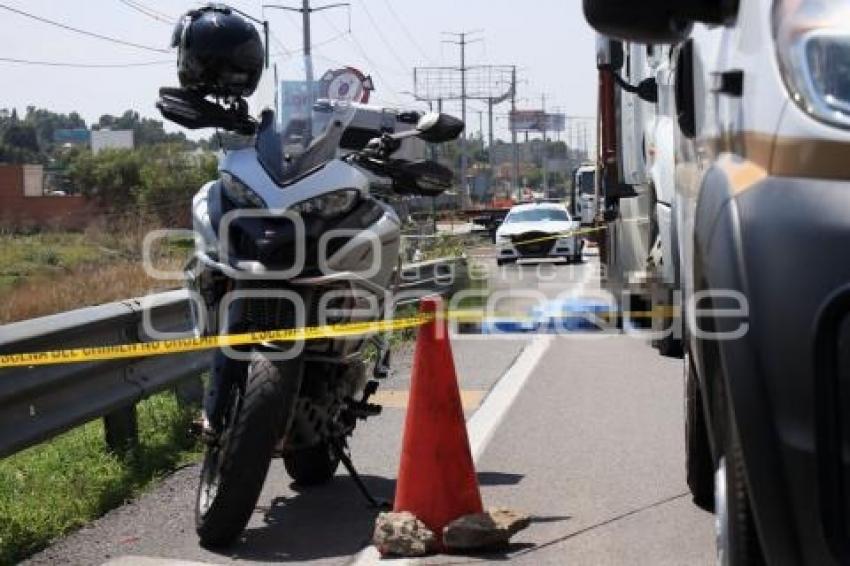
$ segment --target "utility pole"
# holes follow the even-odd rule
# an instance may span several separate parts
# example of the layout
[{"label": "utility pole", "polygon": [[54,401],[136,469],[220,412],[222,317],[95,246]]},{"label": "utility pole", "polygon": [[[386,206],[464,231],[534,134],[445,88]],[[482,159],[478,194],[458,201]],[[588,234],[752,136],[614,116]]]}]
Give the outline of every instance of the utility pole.
[{"label": "utility pole", "polygon": [[488,145],[487,150],[489,174],[488,179],[488,194],[492,198],[496,197],[493,190],[493,180],[495,176],[494,165],[494,124],[493,117],[494,102],[493,98],[488,98]]},{"label": "utility pole", "polygon": [[583,125],[584,143],[583,143],[586,159],[589,154],[589,150],[588,129],[586,124]]},{"label": "utility pole", "polygon": [[[454,32],[443,32],[444,34],[454,36],[458,38],[457,40],[443,40],[444,42],[459,45],[460,49],[460,65],[459,69],[461,76],[461,106],[462,120],[466,125],[466,104],[467,100],[466,83],[466,75],[468,68],[466,65],[466,45],[483,40],[481,38],[469,40],[466,37],[481,32],[479,30],[456,33]],[[466,180],[467,168],[467,148],[466,139],[467,137],[466,128],[459,139],[460,143],[461,162],[460,165],[460,174],[463,191],[466,195],[467,203],[471,203],[471,192]]]},{"label": "utility pole", "polygon": [[548,169],[547,156],[547,125],[546,102],[546,95],[542,93],[541,98],[543,115],[542,116],[542,158],[543,180],[543,192],[544,198],[548,198],[549,194]]},{"label": "utility pole", "polygon": [[517,135],[515,119],[517,92],[517,86],[516,67],[514,66],[512,70],[511,110],[511,114],[509,118],[509,122],[511,131],[511,138],[513,159],[512,176],[512,189],[517,191],[518,200],[520,200],[519,189],[519,150],[517,140]]},{"label": "utility pole", "polygon": [[313,8],[310,5],[310,0],[302,0],[302,7],[298,8],[274,4],[264,4],[263,8],[275,9],[301,13],[302,17],[303,39],[303,48],[305,71],[305,77],[307,85],[308,93],[311,103],[315,101],[314,80],[314,74],[312,58],[311,29],[311,19],[310,17],[312,13],[339,7],[346,7],[350,9],[350,3],[339,3],[329,4]]}]

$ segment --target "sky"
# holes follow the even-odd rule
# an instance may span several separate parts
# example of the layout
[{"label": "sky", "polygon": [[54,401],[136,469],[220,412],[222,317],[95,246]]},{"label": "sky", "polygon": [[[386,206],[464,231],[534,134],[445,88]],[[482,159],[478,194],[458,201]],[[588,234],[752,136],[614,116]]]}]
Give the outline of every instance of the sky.
[{"label": "sky", "polygon": [[[350,65],[372,75],[376,88],[372,102],[412,108],[422,107],[412,98],[414,66],[458,66],[459,46],[444,41],[453,38],[442,32],[479,31],[469,37],[480,40],[467,46],[467,64],[517,65],[519,75],[518,108],[538,109],[545,94],[547,109],[575,116],[594,116],[596,112],[596,77],[593,33],[584,20],[579,0],[350,0],[351,7],[314,13],[312,23],[316,77],[329,69]],[[154,106],[159,86],[176,85],[175,52],[162,53],[113,43],[67,31],[0,9],[0,57],[65,63],[106,64],[153,63],[148,66],[121,68],[68,68],[18,64],[0,61],[0,107],[24,109],[28,104],[63,112],[77,111],[90,123],[104,113],[118,114],[131,107],[144,116],[159,117]],[[0,7],[7,6],[93,32],[158,49],[166,49],[176,17],[201,2],[170,0],[0,0]],[[300,78],[303,73],[300,15],[267,9],[264,16],[270,21],[273,38],[271,45],[281,78]],[[232,0],[234,6],[262,18],[262,3],[300,4],[300,0]],[[480,111],[486,109],[486,102],[470,101],[467,131],[478,136]],[[506,138],[508,104],[496,107],[496,136]],[[459,104],[446,104],[445,111],[460,115]],[[313,8],[338,0],[312,0]],[[130,4],[147,11],[145,15]]]}]

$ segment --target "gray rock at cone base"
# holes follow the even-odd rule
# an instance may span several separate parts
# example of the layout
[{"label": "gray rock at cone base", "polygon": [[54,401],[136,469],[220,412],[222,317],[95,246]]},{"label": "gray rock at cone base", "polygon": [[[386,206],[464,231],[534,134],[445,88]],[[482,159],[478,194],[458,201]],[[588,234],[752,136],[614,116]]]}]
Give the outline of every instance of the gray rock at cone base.
[{"label": "gray rock at cone base", "polygon": [[376,520],[373,538],[373,543],[382,555],[387,555],[407,557],[423,556],[435,552],[437,548],[437,540],[435,535],[424,523],[408,512],[385,512],[379,514]]},{"label": "gray rock at cone base", "polygon": [[473,550],[492,549],[506,546],[512,536],[530,525],[530,518],[526,515],[504,508],[495,508],[478,514],[466,515],[448,524],[443,531],[443,543],[450,550],[458,550],[462,551]]}]

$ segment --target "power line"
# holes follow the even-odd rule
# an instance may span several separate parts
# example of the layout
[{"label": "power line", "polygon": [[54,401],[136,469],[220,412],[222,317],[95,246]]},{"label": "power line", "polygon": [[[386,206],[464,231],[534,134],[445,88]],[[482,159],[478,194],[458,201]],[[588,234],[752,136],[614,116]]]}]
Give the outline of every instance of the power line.
[{"label": "power line", "polygon": [[142,4],[131,0],[117,0],[132,9],[147,16],[152,19],[170,26],[174,23],[174,19],[169,19],[167,15],[157,11]]},{"label": "power line", "polygon": [[157,48],[128,41],[122,39],[104,35],[74,27],[42,17],[0,3],[0,8],[7,11],[47,24],[80,34],[110,42],[149,51],[164,53],[169,53],[169,49]]},{"label": "power line", "polygon": [[[392,95],[391,97],[396,103],[401,104],[400,94],[396,91],[386,79],[375,64],[368,55],[366,51],[357,40],[353,32],[350,31],[346,36],[349,40],[357,49],[359,51],[365,62],[371,66],[374,73],[387,87]],[[340,32],[339,28],[326,16],[323,14],[326,23],[338,33]]]},{"label": "power line", "polygon": [[415,40],[414,36],[410,31],[410,30],[401,18],[400,18],[389,0],[383,0],[388,10],[392,16],[397,22],[404,32],[407,38],[419,52],[427,62],[433,64],[433,60],[428,55],[418,42]]},{"label": "power line", "polygon": [[282,51],[282,54],[287,57],[291,57],[294,53],[294,51],[286,46],[270,28],[269,33],[272,40]]},{"label": "power line", "polygon": [[157,9],[150,6],[138,0],[130,0],[131,2],[140,7],[167,20],[172,23],[176,21],[178,18],[170,14]]},{"label": "power line", "polygon": [[174,65],[174,60],[165,60],[129,63],[84,63],[36,60],[14,58],[4,57],[0,57],[0,63],[5,63],[57,67],[84,68],[90,68],[94,69],[99,68],[127,68],[153,66],[169,64]]},{"label": "power line", "polygon": [[364,0],[360,0],[360,3],[366,15],[372,26],[376,31],[379,38],[398,64],[401,70],[406,73],[409,66],[400,57],[397,52],[397,48],[390,43],[377,23],[374,19]]}]

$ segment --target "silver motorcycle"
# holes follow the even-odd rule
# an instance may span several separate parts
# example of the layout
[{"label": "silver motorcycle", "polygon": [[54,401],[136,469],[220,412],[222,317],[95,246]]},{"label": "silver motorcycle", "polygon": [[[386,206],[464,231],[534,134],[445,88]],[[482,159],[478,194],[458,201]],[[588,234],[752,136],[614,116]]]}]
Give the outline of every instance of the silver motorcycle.
[{"label": "silver motorcycle", "polygon": [[[411,144],[440,143],[458,138],[464,123],[445,114],[405,112],[351,103],[318,101],[311,116],[280,123],[273,110],[265,109],[256,122],[249,114],[245,100],[234,100],[225,106],[183,89],[162,88],[158,105],[165,118],[191,128],[216,127],[252,137],[246,148],[228,151],[220,164],[220,178],[204,185],[191,202],[197,247],[186,273],[199,333],[210,335],[299,328],[377,319],[393,315],[393,291],[402,224],[386,195],[438,195],[451,186],[452,172],[434,161],[409,159]],[[296,483],[307,487],[331,480],[341,461],[369,498],[349,459],[346,442],[358,421],[379,414],[381,408],[368,401],[389,373],[389,347],[379,335],[294,342],[270,342],[216,351],[205,399],[203,437],[207,445],[197,494],[196,526],[202,545],[219,546],[232,542],[244,529],[255,507],[273,457],[282,457],[287,472]],[[363,352],[374,343],[377,361],[369,372]]]}]

